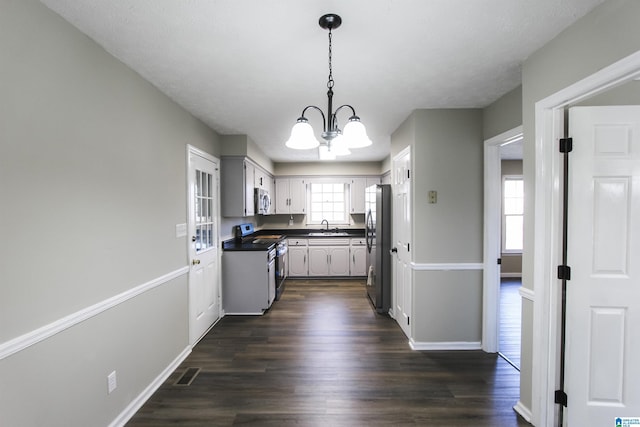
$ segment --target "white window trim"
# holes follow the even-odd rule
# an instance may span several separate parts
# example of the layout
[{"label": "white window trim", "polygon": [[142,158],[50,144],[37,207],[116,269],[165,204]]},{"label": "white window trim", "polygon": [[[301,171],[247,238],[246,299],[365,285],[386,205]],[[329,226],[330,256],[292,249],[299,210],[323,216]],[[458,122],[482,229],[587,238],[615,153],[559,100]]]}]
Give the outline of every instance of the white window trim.
[{"label": "white window trim", "polygon": [[317,177],[308,180],[308,184],[306,190],[307,210],[308,214],[306,216],[306,225],[313,226],[319,226],[323,224],[320,222],[311,221],[311,216],[312,212],[311,207],[312,202],[311,191],[311,184],[341,184],[345,185],[344,198],[345,196],[345,222],[329,222],[329,227],[333,228],[341,226],[350,226],[351,222],[350,213],[351,209],[350,202],[351,204],[351,199],[350,195],[351,189],[350,181],[343,178],[330,178]]},{"label": "white window trim", "polygon": [[[506,237],[506,225],[504,207],[504,189],[505,181],[510,180],[523,180],[523,175],[502,175],[501,198],[501,203],[502,207],[501,212],[501,253],[507,255],[516,255],[524,253],[522,249],[505,249]],[[522,216],[524,219],[524,212]]]}]

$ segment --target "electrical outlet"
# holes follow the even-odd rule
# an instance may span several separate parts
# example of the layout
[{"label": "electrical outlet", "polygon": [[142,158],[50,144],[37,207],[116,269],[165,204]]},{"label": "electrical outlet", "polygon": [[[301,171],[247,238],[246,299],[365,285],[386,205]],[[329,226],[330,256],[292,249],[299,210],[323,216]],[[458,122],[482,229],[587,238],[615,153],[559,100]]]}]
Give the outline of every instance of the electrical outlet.
[{"label": "electrical outlet", "polygon": [[109,374],[107,378],[108,388],[108,394],[112,393],[117,387],[116,371],[114,371]]}]

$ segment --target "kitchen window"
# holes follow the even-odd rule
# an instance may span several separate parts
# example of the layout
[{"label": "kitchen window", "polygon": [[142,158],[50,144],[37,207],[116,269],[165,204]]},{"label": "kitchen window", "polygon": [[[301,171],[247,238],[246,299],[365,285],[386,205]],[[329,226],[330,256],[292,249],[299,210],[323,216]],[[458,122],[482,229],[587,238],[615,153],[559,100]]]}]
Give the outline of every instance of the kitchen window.
[{"label": "kitchen window", "polygon": [[336,224],[347,224],[347,192],[345,183],[311,183],[309,186],[309,210],[310,214],[307,221],[311,224],[320,224],[323,220],[327,220],[331,225]]},{"label": "kitchen window", "polygon": [[503,210],[502,233],[502,245],[503,253],[521,253],[523,249],[523,224],[524,202],[524,189],[522,176],[503,176]]}]

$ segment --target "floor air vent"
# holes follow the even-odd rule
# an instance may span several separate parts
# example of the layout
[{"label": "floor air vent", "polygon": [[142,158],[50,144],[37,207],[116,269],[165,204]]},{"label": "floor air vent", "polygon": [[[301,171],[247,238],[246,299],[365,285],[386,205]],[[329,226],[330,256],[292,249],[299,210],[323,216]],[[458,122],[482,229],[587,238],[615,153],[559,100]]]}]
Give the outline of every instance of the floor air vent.
[{"label": "floor air vent", "polygon": [[200,368],[189,367],[185,371],[180,377],[174,384],[176,386],[189,386],[194,380],[200,371],[202,369]]}]

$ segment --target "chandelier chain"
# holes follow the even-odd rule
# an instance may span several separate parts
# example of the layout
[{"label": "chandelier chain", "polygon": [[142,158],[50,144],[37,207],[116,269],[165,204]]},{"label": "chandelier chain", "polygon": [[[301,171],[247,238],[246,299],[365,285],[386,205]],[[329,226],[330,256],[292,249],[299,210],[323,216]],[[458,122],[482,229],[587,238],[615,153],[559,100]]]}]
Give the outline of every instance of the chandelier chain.
[{"label": "chandelier chain", "polygon": [[332,72],[332,33],[331,28],[329,28],[328,37],[329,41],[328,58],[329,72],[327,85],[328,89],[332,89],[334,85],[334,82]]}]

